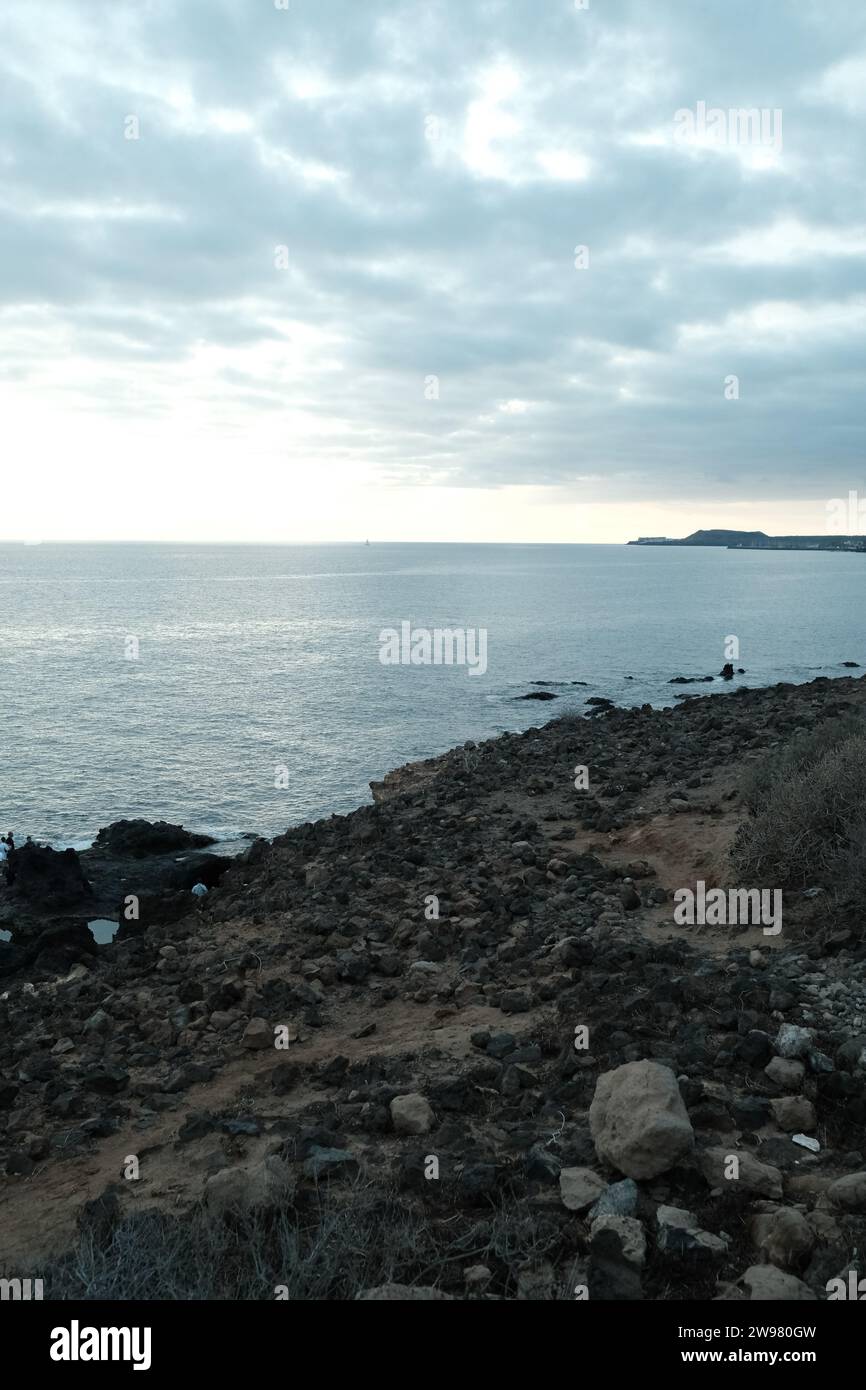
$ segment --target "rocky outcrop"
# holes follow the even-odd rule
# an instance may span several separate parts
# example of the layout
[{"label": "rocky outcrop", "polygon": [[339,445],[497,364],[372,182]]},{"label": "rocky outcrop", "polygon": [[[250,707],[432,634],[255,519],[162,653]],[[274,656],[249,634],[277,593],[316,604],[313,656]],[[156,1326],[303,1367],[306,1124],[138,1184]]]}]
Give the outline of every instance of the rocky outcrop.
[{"label": "rocky outcrop", "polygon": [[69,922],[75,919],[79,939],[89,920],[102,919],[119,922],[118,940],[133,938],[154,925],[167,925],[181,920],[192,911],[189,895],[194,885],[202,882],[208,889],[217,886],[232,860],[196,847],[213,841],[164,822],[119,821],[100,831],[92,848],[79,853],[71,849],[60,851],[27,842],[15,851],[13,860],[14,882],[5,889],[0,884],[0,924],[12,932],[13,950],[0,950],[0,975],[12,975],[19,971],[52,969],[57,958],[31,949],[48,926],[70,932]]},{"label": "rocky outcrop", "polygon": [[13,860],[15,876],[11,896],[15,909],[19,912],[58,914],[77,908],[93,899],[93,891],[78,854],[72,849],[58,851],[31,843],[26,843],[14,851]]},{"label": "rocky outcrop", "polygon": [[187,831],[182,826],[163,821],[152,822],[142,819],[122,819],[99,830],[93,844],[93,849],[114,858],[129,858],[136,859],[206,847],[215,843],[212,837]]}]

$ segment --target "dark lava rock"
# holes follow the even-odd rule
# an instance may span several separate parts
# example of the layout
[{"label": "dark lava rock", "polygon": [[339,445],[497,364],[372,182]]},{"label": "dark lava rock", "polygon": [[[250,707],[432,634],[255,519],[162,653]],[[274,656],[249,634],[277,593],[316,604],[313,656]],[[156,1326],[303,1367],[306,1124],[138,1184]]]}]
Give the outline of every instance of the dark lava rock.
[{"label": "dark lava rock", "polygon": [[337,952],[337,974],[339,979],[349,981],[353,983],[362,983],[370,973],[370,963],[368,958],[349,950]]},{"label": "dark lava rock", "polygon": [[723,1102],[715,1097],[709,1099],[689,1110],[689,1116],[694,1128],[698,1129],[725,1130],[729,1127],[731,1117]]},{"label": "dark lava rock", "polygon": [[532,692],[514,698],[518,700],[550,701],[559,698],[555,693],[543,690]]},{"label": "dark lava rock", "polygon": [[558,1182],[562,1165],[560,1160],[550,1149],[542,1143],[537,1143],[530,1148],[526,1158],[526,1175],[529,1180],[542,1183],[553,1184]]},{"label": "dark lava rock", "polygon": [[461,1193],[470,1201],[481,1200],[493,1193],[498,1185],[499,1171],[495,1164],[479,1162],[467,1164],[460,1176],[460,1185]]},{"label": "dark lava rock", "polygon": [[426,1191],[432,1193],[435,1189],[435,1183],[426,1177],[427,1163],[427,1155],[422,1151],[418,1150],[402,1154],[397,1161],[393,1170],[396,1182],[400,1190],[417,1192],[422,1193]]},{"label": "dark lava rock", "polygon": [[35,1161],[21,1150],[11,1150],[7,1159],[5,1171],[8,1176],[18,1176],[29,1177],[33,1172],[36,1166]]},{"label": "dark lava rock", "polygon": [[860,1034],[845,1042],[836,1052],[836,1064],[841,1070],[848,1071],[856,1070],[860,1056],[866,1049],[866,1035]]},{"label": "dark lava rock", "polygon": [[188,892],[196,882],[200,882],[209,888],[216,886],[222,877],[231,866],[231,860],[219,855],[204,853],[198,853],[184,858],[183,862],[175,867],[171,875],[169,885],[170,889],[180,892]]},{"label": "dark lava rock", "polygon": [[317,1079],[327,1085],[336,1086],[340,1085],[349,1067],[349,1058],[341,1054],[320,1065],[317,1071]]},{"label": "dark lava rock", "polygon": [[[312,1154],[316,1150],[344,1150],[346,1141],[344,1134],[328,1128],[322,1125],[313,1125],[302,1129],[296,1143],[297,1155],[300,1159],[304,1159]],[[287,1148],[286,1156],[291,1157]]]},{"label": "dark lava rock", "polygon": [[531,997],[527,991],[518,989],[504,990],[500,998],[500,1009],[506,1013],[519,1013],[528,1012],[531,1007]]},{"label": "dark lava rock", "polygon": [[0,978],[12,975],[21,967],[25,954],[21,949],[11,942],[0,941]]},{"label": "dark lava rock", "polygon": [[12,1082],[4,1080],[0,1080],[0,1109],[8,1109],[12,1107],[20,1089],[18,1085]]},{"label": "dark lava rock", "polygon": [[162,1091],[167,1094],[173,1094],[183,1091],[196,1084],[211,1081],[213,1074],[213,1069],[206,1064],[188,1063],[173,1072],[162,1087]]},{"label": "dark lava rock", "polygon": [[620,1233],[614,1229],[602,1227],[593,1232],[588,1273],[588,1286],[591,1300],[619,1301],[637,1301],[643,1297],[639,1270],[625,1260]]},{"label": "dark lava rock", "polygon": [[292,1091],[298,1082],[298,1068],[294,1063],[282,1062],[273,1068],[270,1074],[271,1086],[276,1095],[285,1095]]},{"label": "dark lava rock", "polygon": [[81,905],[93,895],[78,855],[73,849],[58,851],[31,843],[26,843],[14,851],[14,866],[15,876],[13,892],[15,898],[24,900],[28,908],[51,913],[59,913]]},{"label": "dark lava rock", "polygon": [[774,1054],[774,1048],[770,1038],[765,1032],[758,1030],[751,1030],[743,1037],[738,1040],[736,1047],[736,1055],[745,1063],[754,1067],[762,1067],[766,1065]]},{"label": "dark lava rock", "polygon": [[206,1112],[197,1113],[193,1112],[188,1115],[178,1134],[178,1144],[190,1142],[204,1137],[215,1129],[217,1122],[214,1116]]},{"label": "dark lava rock", "polygon": [[312,1146],[304,1162],[304,1174],[317,1181],[324,1177],[351,1176],[358,1172],[357,1161],[352,1153],[345,1150]]},{"label": "dark lava rock", "polygon": [[261,1133],[261,1126],[258,1121],[251,1117],[239,1117],[223,1121],[221,1127],[224,1132],[230,1135],[255,1137]]},{"label": "dark lava rock", "polygon": [[87,1069],[81,1081],[85,1088],[105,1095],[118,1094],[125,1090],[129,1082],[129,1073],[120,1066],[106,1063]]},{"label": "dark lava rock", "polygon": [[477,1088],[478,1084],[490,1085],[497,1071],[492,1061],[489,1066],[494,1076],[482,1075],[477,1072],[457,1077],[448,1077],[430,1088],[428,1098],[435,1111],[454,1113],[476,1113],[481,1107],[481,1097]]},{"label": "dark lava rock", "polygon": [[734,1100],[730,1104],[730,1112],[737,1126],[742,1129],[752,1131],[758,1129],[768,1122],[770,1117],[770,1105],[769,1100],[758,1096],[750,1095]]},{"label": "dark lava rock", "polygon": [[205,847],[215,842],[212,837],[187,831],[180,825],[175,825],[164,821],[152,822],[142,819],[123,819],[99,830],[92,847],[113,857],[136,858],[172,853],[183,850]]},{"label": "dark lava rock", "polygon": [[99,1116],[85,1120],[78,1126],[78,1130],[84,1139],[105,1138],[115,1133],[119,1127],[118,1121],[108,1116]]},{"label": "dark lava rock", "polygon": [[83,1106],[84,1098],[79,1092],[72,1090],[58,1094],[51,1102],[49,1107],[52,1113],[63,1119],[73,1118],[80,1113]]},{"label": "dark lava rock", "polygon": [[636,1213],[639,1196],[639,1191],[634,1179],[624,1179],[609,1185],[590,1210],[589,1219],[593,1221],[600,1216],[612,1215],[623,1216],[632,1216]]},{"label": "dark lava rock", "polygon": [[65,974],[75,964],[92,962],[97,955],[98,948],[85,922],[75,921],[52,925],[41,931],[37,937],[20,951],[17,962],[17,968],[32,967],[53,974]]}]

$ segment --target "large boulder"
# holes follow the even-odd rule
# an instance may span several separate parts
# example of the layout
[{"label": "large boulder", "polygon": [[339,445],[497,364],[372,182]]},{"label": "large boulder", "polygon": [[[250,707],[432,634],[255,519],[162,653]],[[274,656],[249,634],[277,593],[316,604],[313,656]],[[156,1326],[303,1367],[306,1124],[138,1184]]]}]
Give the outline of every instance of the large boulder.
[{"label": "large boulder", "polygon": [[598,1156],[629,1177],[636,1179],[652,1178],[670,1169],[692,1152],[694,1145],[694,1133],[673,1072],[670,1068],[649,1060],[628,1063],[602,1075],[598,1080],[589,1115],[591,1133]]},{"label": "large boulder", "polygon": [[14,851],[12,858],[14,873],[14,893],[19,900],[23,899],[28,909],[51,914],[59,914],[83,905],[91,898],[91,888],[76,851],[69,849],[60,851],[26,842]]},{"label": "large boulder", "polygon": [[93,850],[100,850],[113,857],[124,858],[139,858],[204,847],[215,843],[213,837],[188,831],[181,826],[163,821],[151,822],[144,819],[123,819],[100,829],[93,844]]},{"label": "large boulder", "polygon": [[276,1156],[269,1156],[260,1161],[221,1170],[206,1180],[204,1192],[205,1203],[212,1216],[232,1214],[246,1216],[255,1211],[274,1210],[289,1203],[294,1195],[294,1180],[290,1167]]}]

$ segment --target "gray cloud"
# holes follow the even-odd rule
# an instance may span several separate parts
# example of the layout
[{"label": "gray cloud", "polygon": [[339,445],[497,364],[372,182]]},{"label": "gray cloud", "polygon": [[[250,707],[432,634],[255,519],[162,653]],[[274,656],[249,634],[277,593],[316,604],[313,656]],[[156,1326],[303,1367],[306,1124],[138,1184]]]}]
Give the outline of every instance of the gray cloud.
[{"label": "gray cloud", "polygon": [[[3,192],[0,196],[0,293],[8,379],[43,381],[47,363],[79,357],[93,366],[83,391],[92,408],[133,418],[170,411],[176,376],[205,347],[216,355],[191,388],[233,425],[291,406],[345,427],[326,452],[376,466],[384,479],[494,487],[519,481],[568,487],[601,501],[675,497],[822,497],[862,481],[866,257],[861,80],[866,74],[866,11],[828,0],[820,8],[596,0],[582,13],[568,0],[371,0],[291,0],[288,12],[265,0],[166,0],[118,6],[115,0],[5,0],[0,58]],[[674,140],[674,112],[699,104],[781,109],[784,139],[779,157],[744,146],[684,147]],[[724,379],[739,376],[740,400],[724,400]],[[590,247],[589,268],[573,267],[576,245]],[[425,400],[424,379],[439,378],[439,400]],[[138,141],[123,138],[129,115],[141,122]],[[275,246],[289,247],[288,269],[275,268]]]}]

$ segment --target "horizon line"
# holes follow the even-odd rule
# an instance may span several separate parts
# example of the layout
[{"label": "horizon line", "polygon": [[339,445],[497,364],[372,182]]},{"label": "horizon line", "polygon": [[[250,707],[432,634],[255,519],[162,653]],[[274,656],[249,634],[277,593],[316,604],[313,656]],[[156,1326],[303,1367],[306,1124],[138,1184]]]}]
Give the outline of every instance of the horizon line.
[{"label": "horizon line", "polygon": [[261,546],[287,547],[296,546],[360,546],[361,548],[390,545],[532,545],[542,546],[561,545],[627,545],[629,541],[612,541],[462,540],[320,540],[302,541],[202,539],[177,538],[173,539],[80,538],[76,539],[50,538],[35,540],[25,540],[18,538],[0,538],[0,545],[14,545],[31,548],[46,545],[178,545]]},{"label": "horizon line", "polygon": [[[43,545],[58,546],[64,545],[193,546],[255,546],[279,548],[329,546],[358,547],[362,548],[407,545],[526,546],[555,546],[634,545],[643,540],[680,542],[689,538],[688,537],[638,537],[634,539],[597,541],[583,540],[568,541],[558,540],[372,540],[368,538],[347,540],[282,540],[159,538],[42,538],[38,539],[0,538],[0,546],[19,546],[23,548],[36,548]],[[743,535],[763,535],[769,540],[814,537],[825,533],[793,532],[778,536],[758,530],[742,531],[738,528],[698,528],[697,534],[702,530],[714,530]],[[828,533],[826,538],[839,540],[863,540],[866,532]]]}]

